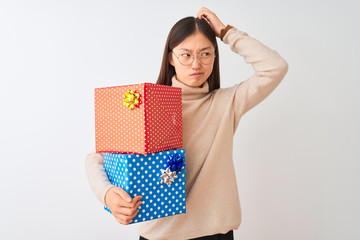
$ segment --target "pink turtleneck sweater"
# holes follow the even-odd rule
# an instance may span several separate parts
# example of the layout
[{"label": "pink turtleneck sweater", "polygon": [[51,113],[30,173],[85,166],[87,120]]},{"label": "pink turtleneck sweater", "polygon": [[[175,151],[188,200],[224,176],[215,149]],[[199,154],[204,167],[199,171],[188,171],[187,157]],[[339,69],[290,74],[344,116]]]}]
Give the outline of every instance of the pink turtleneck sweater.
[{"label": "pink turtleneck sweater", "polygon": [[[225,233],[239,227],[241,220],[241,211],[233,160],[233,137],[241,117],[249,110],[260,102],[272,92],[284,77],[288,68],[287,63],[275,52],[249,36],[245,33],[233,28],[228,31],[224,37],[223,42],[230,45],[233,51],[244,57],[245,62],[251,64],[255,72],[250,78],[232,87],[215,90],[209,93],[208,85],[206,81],[202,87],[190,87],[180,82],[173,76],[172,86],[182,88],[183,128],[183,147],[186,151],[186,214],[182,214],[150,221],[139,223],[139,234],[150,240],[182,240],[220,233]],[[96,195],[103,205],[106,191],[112,186],[108,179],[104,170],[102,153],[91,153],[86,158],[86,170],[89,182]]]}]

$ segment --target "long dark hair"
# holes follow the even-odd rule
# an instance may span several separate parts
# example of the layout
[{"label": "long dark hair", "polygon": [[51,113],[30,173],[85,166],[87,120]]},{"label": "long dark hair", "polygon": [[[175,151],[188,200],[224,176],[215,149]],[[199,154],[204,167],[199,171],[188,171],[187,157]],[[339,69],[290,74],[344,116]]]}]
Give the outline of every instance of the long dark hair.
[{"label": "long dark hair", "polygon": [[204,34],[212,43],[215,49],[215,58],[212,72],[207,80],[209,85],[209,92],[214,90],[220,88],[220,81],[219,58],[218,47],[216,37],[214,32],[208,23],[203,20],[197,18],[191,17],[187,17],[180,20],[173,26],[168,35],[164,51],[160,72],[156,83],[158,84],[172,86],[172,78],[175,74],[175,68],[170,64],[169,60],[170,54],[175,47],[181,43],[184,39],[192,34],[197,30]]}]

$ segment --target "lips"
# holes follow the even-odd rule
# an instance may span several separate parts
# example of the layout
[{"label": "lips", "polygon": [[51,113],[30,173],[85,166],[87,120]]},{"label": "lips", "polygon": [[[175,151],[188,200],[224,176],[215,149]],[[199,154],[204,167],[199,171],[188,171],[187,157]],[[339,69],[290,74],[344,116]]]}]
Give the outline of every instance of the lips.
[{"label": "lips", "polygon": [[193,77],[199,77],[204,73],[200,72],[197,72],[190,75]]}]

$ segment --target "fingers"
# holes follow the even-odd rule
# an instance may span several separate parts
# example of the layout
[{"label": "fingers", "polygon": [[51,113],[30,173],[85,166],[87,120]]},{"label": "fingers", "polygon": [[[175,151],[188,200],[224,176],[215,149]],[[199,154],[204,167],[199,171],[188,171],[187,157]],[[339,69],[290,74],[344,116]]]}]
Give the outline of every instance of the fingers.
[{"label": "fingers", "polygon": [[[122,188],[117,187],[113,187],[108,190],[108,191],[105,196],[105,203],[110,209],[112,211],[115,209],[122,207],[126,207],[131,208],[135,207],[142,197],[141,195],[137,196],[132,199],[131,198]],[[127,201],[131,200],[130,201],[130,202]]]},{"label": "fingers", "polygon": [[[139,211],[139,207],[142,203],[141,201],[137,201],[137,202],[134,207],[128,208],[130,207],[122,207],[115,209],[112,213],[113,215],[120,224],[127,225],[131,223],[133,219],[134,218],[135,218]],[[137,200],[139,198],[137,197],[132,200]],[[134,202],[136,201],[132,201]]]},{"label": "fingers", "polygon": [[206,17],[211,13],[214,14],[213,12],[208,9],[204,7],[203,7],[198,11],[197,16],[199,19],[202,19],[203,16]]},{"label": "fingers", "polygon": [[115,218],[120,224],[127,225],[131,223],[133,219],[134,218],[135,218],[139,211],[140,210],[136,210],[133,214],[129,216],[123,215],[120,214],[116,215],[113,214]]},{"label": "fingers", "polygon": [[139,206],[143,203],[139,201],[133,208],[121,207],[119,208],[117,213],[123,215],[127,216],[131,216],[135,214],[139,209],[138,210]]},{"label": "fingers", "polygon": [[117,194],[121,196],[123,200],[124,198],[124,200],[129,203],[133,200],[132,199],[129,195],[124,189],[117,187],[114,190]]},{"label": "fingers", "polygon": [[137,196],[133,198],[131,202],[129,202],[129,203],[122,200],[120,200],[116,207],[119,209],[122,208],[136,208],[138,207],[143,203],[139,200],[143,197],[141,196]]},{"label": "fingers", "polygon": [[138,196],[134,197],[131,201],[132,202],[127,202],[122,200],[121,203],[121,207],[134,208],[138,203],[142,204],[143,203],[139,200],[142,199],[142,196]]},{"label": "fingers", "polygon": [[197,16],[200,20],[201,19],[205,20],[212,28],[216,36],[220,36],[221,29],[225,28],[225,26],[216,15],[215,13],[208,9],[204,7],[203,7],[198,11]]},{"label": "fingers", "polygon": [[215,13],[208,9],[204,7],[203,7],[198,11],[197,16],[199,19],[203,19],[207,21],[210,25],[211,22],[213,22],[218,19]]},{"label": "fingers", "polygon": [[139,196],[137,196],[132,199],[128,193],[123,189],[119,187],[113,187],[112,192],[114,192],[114,194],[113,198],[116,198],[116,202],[117,207],[127,207],[131,208],[135,206],[142,197],[141,195]]},{"label": "fingers", "polygon": [[106,194],[105,198],[105,202],[110,209],[113,215],[120,224],[122,224],[126,225],[130,223],[137,214],[139,211],[139,206],[144,202],[140,201],[143,197],[141,195],[131,198],[129,194],[123,189],[115,186],[110,188]]}]

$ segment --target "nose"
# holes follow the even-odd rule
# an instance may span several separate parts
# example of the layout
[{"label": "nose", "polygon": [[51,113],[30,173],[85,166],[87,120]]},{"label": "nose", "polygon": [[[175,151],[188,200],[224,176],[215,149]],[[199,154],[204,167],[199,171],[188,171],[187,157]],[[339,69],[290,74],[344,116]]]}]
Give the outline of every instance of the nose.
[{"label": "nose", "polygon": [[193,57],[194,59],[192,64],[192,68],[197,69],[201,67],[200,58],[201,57],[197,54],[194,54]]}]

